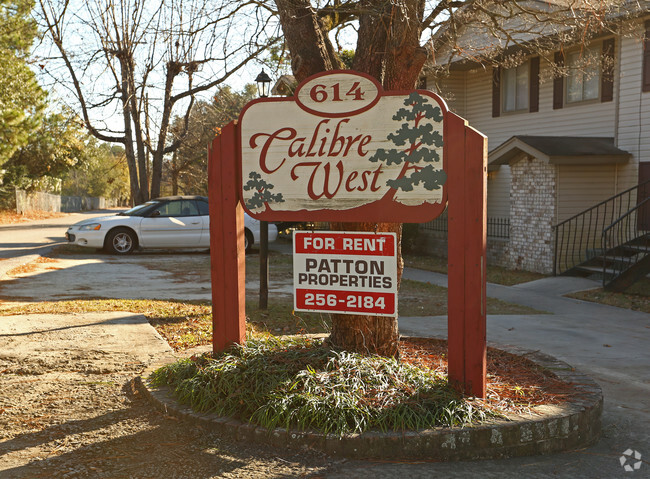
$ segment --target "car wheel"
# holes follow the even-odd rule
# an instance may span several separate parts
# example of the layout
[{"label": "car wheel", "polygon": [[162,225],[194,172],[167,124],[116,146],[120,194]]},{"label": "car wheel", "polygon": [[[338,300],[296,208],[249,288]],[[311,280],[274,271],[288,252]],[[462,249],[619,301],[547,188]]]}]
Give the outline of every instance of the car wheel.
[{"label": "car wheel", "polygon": [[106,250],[111,253],[121,255],[132,253],[137,245],[137,237],[131,230],[124,228],[118,228],[109,232],[106,241]]},{"label": "car wheel", "polygon": [[248,253],[252,248],[254,241],[252,233],[248,230],[245,230],[245,252]]}]

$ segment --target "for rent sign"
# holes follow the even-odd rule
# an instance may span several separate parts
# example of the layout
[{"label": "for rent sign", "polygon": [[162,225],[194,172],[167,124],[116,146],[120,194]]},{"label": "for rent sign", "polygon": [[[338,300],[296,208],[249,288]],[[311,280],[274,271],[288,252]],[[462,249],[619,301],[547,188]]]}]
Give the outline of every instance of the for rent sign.
[{"label": "for rent sign", "polygon": [[397,272],[396,233],[331,232],[309,232],[295,231],[294,236],[294,310],[346,313],[351,314],[368,314],[382,316],[397,316]]},{"label": "for rent sign", "polygon": [[351,71],[336,71],[314,76],[298,86],[294,97],[259,99],[248,104],[240,116],[240,143],[242,159],[242,197],[244,205],[251,215],[262,220],[301,220],[307,217],[314,221],[372,221],[423,222],[438,216],[445,208],[447,175],[444,166],[443,120],[446,109],[444,101],[430,91],[385,92],[373,77]]}]

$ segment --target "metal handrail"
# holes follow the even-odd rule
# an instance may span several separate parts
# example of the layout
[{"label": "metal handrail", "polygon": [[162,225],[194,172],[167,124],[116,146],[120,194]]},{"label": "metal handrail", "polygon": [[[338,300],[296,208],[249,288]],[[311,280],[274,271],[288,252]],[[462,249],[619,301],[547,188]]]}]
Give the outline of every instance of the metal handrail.
[{"label": "metal handrail", "polygon": [[645,197],[650,196],[650,179],[633,187],[627,189],[555,225],[555,234],[553,275],[561,274],[570,270],[593,257],[603,253],[602,238],[602,232],[637,205],[639,197]]},{"label": "metal handrail", "polygon": [[625,190],[579,213],[555,225],[554,227],[557,228],[589,212],[598,208],[606,203],[614,201],[618,198],[633,191],[643,187],[650,186],[650,180],[648,180]]},{"label": "metal handrail", "polygon": [[[602,231],[603,265],[603,286],[605,287],[611,283],[630,267],[637,263],[638,259],[637,255],[629,256],[618,256],[615,261],[613,252],[621,246],[630,244],[648,234],[647,230],[640,230],[638,227],[638,210],[650,205],[650,197],[647,197]],[[645,243],[645,245],[636,245],[640,253],[650,254],[650,243]]]}]

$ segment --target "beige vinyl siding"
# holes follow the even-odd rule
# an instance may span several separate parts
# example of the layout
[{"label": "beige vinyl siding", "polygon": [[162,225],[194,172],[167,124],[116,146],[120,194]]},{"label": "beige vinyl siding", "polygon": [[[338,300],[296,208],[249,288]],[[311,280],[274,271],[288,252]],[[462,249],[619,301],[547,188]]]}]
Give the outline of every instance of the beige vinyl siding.
[{"label": "beige vinyl siding", "polygon": [[616,194],[616,185],[617,181],[616,165],[564,165],[558,167],[557,184],[557,223],[577,214]]},{"label": "beige vinyl siding", "polygon": [[465,90],[466,80],[464,72],[451,72],[451,74],[440,81],[436,83],[433,79],[427,79],[427,84],[429,88],[439,94],[446,101],[449,110],[462,117],[465,117],[466,105],[466,99]]},{"label": "beige vinyl siding", "polygon": [[511,176],[509,166],[503,165],[497,170],[489,172],[487,186],[487,213],[488,217],[498,217],[502,218],[509,217],[510,213],[510,188]]},{"label": "beige vinyl siding", "polygon": [[[619,165],[577,166],[563,166],[558,168],[557,181],[557,222],[565,219],[605,199],[638,183],[638,161],[650,162],[650,92],[642,93],[641,88],[643,36],[645,19],[638,19],[634,35],[616,36],[616,64],[614,86],[614,100],[609,102],[592,101],[553,110],[553,84],[547,59],[540,61],[540,83],[539,112],[502,113],[500,117],[492,118],[492,70],[481,68],[455,72],[441,83],[441,93],[450,92],[448,101],[451,109],[468,120],[470,125],[488,136],[488,152],[513,136],[522,135],[614,137],[617,147],[633,154],[628,163]],[[491,173],[488,182],[488,216],[501,216],[510,212],[510,172],[508,166],[503,166]]]},{"label": "beige vinyl siding", "polygon": [[638,161],[650,161],[650,92],[642,92],[642,55],[643,49],[642,36],[644,31],[643,20],[639,20],[633,35],[622,37],[620,41],[619,59],[620,71],[620,90],[618,94],[619,110],[617,136],[617,146],[622,149],[631,153],[633,157],[628,164],[619,166],[619,192],[638,183]]},{"label": "beige vinyl siding", "polygon": [[[614,102],[601,103],[595,102],[582,105],[575,105],[558,110],[552,110],[552,82],[548,80],[540,82],[539,112],[533,113],[529,112],[504,114],[494,119],[491,115],[492,89],[492,71],[481,68],[464,73],[466,77],[466,93],[464,102],[465,112],[464,116],[472,126],[488,136],[488,150],[490,151],[514,135],[608,136],[614,137],[615,127],[614,115],[615,109]],[[503,166],[490,175],[488,183],[488,216],[497,217],[509,215],[510,209],[510,172],[508,166]],[[540,69],[542,80],[548,75],[548,62],[540,61]],[[452,84],[457,87],[462,83],[456,78]],[[572,211],[574,206],[569,205],[568,209]]]},{"label": "beige vinyl siding", "polygon": [[549,63],[543,59],[540,63],[540,73],[541,77],[539,103],[539,112],[502,113],[500,117],[495,118],[491,117],[492,87],[492,72],[481,69],[473,70],[467,73],[467,109],[466,117],[472,126],[488,136],[488,150],[492,150],[513,136],[518,135],[606,136],[615,137],[615,101],[602,103],[598,101],[572,105],[558,110],[552,110],[552,99],[553,85],[548,77]]}]

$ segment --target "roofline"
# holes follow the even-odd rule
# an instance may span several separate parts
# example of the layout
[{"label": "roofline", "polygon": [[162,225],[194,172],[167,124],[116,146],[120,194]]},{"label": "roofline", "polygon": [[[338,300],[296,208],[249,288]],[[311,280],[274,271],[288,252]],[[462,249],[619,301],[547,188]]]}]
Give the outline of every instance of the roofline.
[{"label": "roofline", "polygon": [[[477,54],[475,56],[476,60],[455,55],[450,60],[439,63],[432,61],[432,68],[439,67],[445,67],[456,70],[467,70],[480,65],[484,65],[484,60],[488,60],[489,56]],[[550,42],[557,42],[558,46],[563,44],[554,38],[563,33],[558,32],[551,35],[540,35],[530,40],[514,44],[504,50],[495,46],[492,52],[499,51],[499,53],[490,56],[504,57],[520,51],[533,53],[529,46],[540,39],[546,39]],[[650,7],[646,6],[642,6],[635,8],[614,14],[604,22],[610,25],[620,21],[644,18],[650,18]],[[441,47],[447,43],[444,41],[445,33],[438,31],[432,35],[431,40],[434,51],[436,50],[435,45],[437,42]],[[614,32],[606,32],[594,35],[593,39],[603,38],[617,34]],[[540,3],[546,3],[539,0],[530,0]]]},{"label": "roofline", "polygon": [[[527,155],[537,158],[547,164],[560,165],[588,165],[621,164],[628,162],[633,155],[622,150],[620,154],[612,153],[600,155],[596,154],[572,155],[549,155],[530,145],[517,136],[513,136],[491,151],[488,155],[488,170],[493,171],[501,165],[507,164],[509,165],[518,162]],[[591,137],[574,137],[582,139],[591,139]],[[604,140],[600,137],[593,137],[594,140]]]}]

